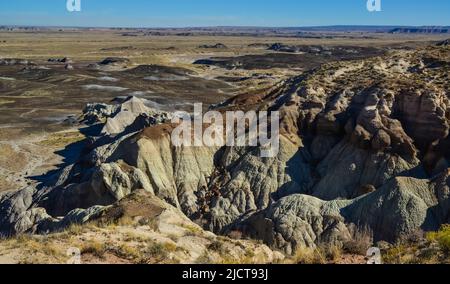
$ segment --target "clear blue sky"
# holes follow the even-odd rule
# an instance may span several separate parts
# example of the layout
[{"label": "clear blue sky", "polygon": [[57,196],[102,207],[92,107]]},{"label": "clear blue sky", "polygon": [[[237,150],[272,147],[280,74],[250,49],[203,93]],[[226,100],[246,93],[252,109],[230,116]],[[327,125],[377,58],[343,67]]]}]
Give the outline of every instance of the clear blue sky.
[{"label": "clear blue sky", "polygon": [[369,13],[366,8],[366,0],[81,0],[82,12],[70,13],[66,10],[66,0],[0,0],[0,25],[35,25],[54,26],[157,27],[218,26],[291,26],[352,25],[450,25],[450,0],[382,0],[382,12]]}]

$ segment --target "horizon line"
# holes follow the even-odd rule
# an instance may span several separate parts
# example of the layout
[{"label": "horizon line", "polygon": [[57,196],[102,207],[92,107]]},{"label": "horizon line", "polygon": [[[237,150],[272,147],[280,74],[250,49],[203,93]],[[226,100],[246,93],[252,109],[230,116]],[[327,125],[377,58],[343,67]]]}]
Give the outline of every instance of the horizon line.
[{"label": "horizon line", "polygon": [[184,29],[207,28],[258,28],[262,29],[267,28],[290,29],[313,28],[321,28],[352,27],[359,28],[357,27],[372,28],[450,28],[450,25],[376,25],[354,24],[321,25],[289,26],[273,26],[231,25],[221,25],[199,26],[157,26],[153,27],[135,26],[86,26],[74,25],[76,26],[66,25],[57,26],[55,25],[32,25],[10,24],[0,24],[0,27],[23,27],[46,28],[99,28],[122,29]]}]

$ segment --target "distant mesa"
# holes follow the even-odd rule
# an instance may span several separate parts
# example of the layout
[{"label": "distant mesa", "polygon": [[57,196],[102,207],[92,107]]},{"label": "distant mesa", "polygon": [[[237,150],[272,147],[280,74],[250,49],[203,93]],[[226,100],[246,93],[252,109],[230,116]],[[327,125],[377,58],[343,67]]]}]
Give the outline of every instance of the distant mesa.
[{"label": "distant mesa", "polygon": [[103,70],[108,71],[117,70],[125,68],[129,67],[128,66],[131,62],[130,60],[126,58],[116,57],[108,57],[97,63],[91,64],[90,63],[87,67],[90,69],[97,70]]},{"label": "distant mesa", "polygon": [[[217,60],[211,59],[199,59],[192,63],[195,65],[215,65],[219,62]],[[224,62],[225,64],[225,61]]]},{"label": "distant mesa", "polygon": [[[276,51],[278,52],[299,53],[321,54],[326,55],[330,55],[333,50],[333,48],[325,46],[321,46],[307,45],[304,46],[300,45],[297,46],[293,45],[288,45],[281,43],[275,43],[269,47],[268,50]],[[347,50],[347,53],[351,53],[355,52],[355,50],[349,51],[351,50]]]},{"label": "distant mesa", "polygon": [[114,57],[109,57],[107,58],[106,58],[102,61],[98,63],[101,65],[119,65],[126,64],[130,63],[130,60],[126,58]]},{"label": "distant mesa", "polygon": [[271,44],[265,43],[251,43],[253,44],[249,44],[248,47],[253,48],[258,48],[267,49],[271,47]]},{"label": "distant mesa", "polygon": [[436,46],[448,46],[450,42],[450,39],[447,39],[443,41],[437,43]]},{"label": "distant mesa", "polygon": [[450,33],[450,27],[444,27],[439,26],[435,27],[405,27],[395,28],[389,31],[389,33],[394,34],[443,34]]},{"label": "distant mesa", "polygon": [[298,46],[293,46],[287,45],[280,43],[274,43],[267,49],[269,50],[281,52],[285,52],[296,53],[301,52],[301,48]]},{"label": "distant mesa", "polygon": [[177,67],[172,67],[157,65],[140,65],[132,69],[126,71],[128,72],[126,73],[137,76],[142,76],[146,77],[150,76],[161,77],[184,76],[195,75],[195,72],[192,71],[188,69]]},{"label": "distant mesa", "polygon": [[102,51],[119,51],[132,50],[136,50],[137,48],[133,46],[121,46],[117,47],[112,47],[99,49]]},{"label": "distant mesa", "polygon": [[122,33],[121,36],[132,37],[138,37],[139,35],[135,33]]},{"label": "distant mesa", "polygon": [[9,58],[0,58],[0,66],[6,66],[23,65],[35,65],[34,63],[30,61],[25,59]]},{"label": "distant mesa", "polygon": [[67,57],[63,57],[65,58],[50,58],[49,57],[48,62],[53,63],[64,63],[69,64],[73,63],[73,60]]},{"label": "distant mesa", "polygon": [[216,66],[221,68],[232,69],[239,67],[233,62],[233,58],[212,58],[210,59],[200,59],[193,62],[194,66],[195,65]]},{"label": "distant mesa", "polygon": [[287,45],[280,43],[276,43],[271,45],[269,50],[274,51],[269,53],[261,54],[244,55],[233,57],[210,57],[196,60],[192,64],[199,65],[214,66],[231,70],[235,69],[256,70],[278,68],[296,68],[311,69],[319,67],[322,64],[331,61],[353,60],[358,59],[367,58],[384,54],[385,50],[372,47],[344,46],[310,45]]},{"label": "distant mesa", "polygon": [[210,45],[204,44],[206,45],[201,45],[197,48],[208,49],[225,49],[229,48],[225,45],[221,43],[218,43],[214,45]]}]

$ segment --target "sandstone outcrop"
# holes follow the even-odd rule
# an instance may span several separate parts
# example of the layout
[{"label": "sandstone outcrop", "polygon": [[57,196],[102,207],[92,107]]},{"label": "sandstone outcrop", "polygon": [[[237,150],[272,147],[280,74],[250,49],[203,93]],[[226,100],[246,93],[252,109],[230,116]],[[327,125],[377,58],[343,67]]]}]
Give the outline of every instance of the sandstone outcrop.
[{"label": "sandstone outcrop", "polygon": [[[155,113],[136,99],[131,99],[119,106],[89,105],[85,111],[84,120],[102,124],[103,130],[99,137],[93,138],[79,161],[62,172],[56,186],[37,192],[27,189],[18,193],[3,195],[0,199],[0,226],[1,234],[14,234],[60,222],[85,221],[101,207],[112,206],[140,189],[159,198],[215,234],[238,230],[288,253],[294,253],[298,247],[326,244],[341,244],[351,237],[350,226],[370,231],[374,240],[393,242],[418,230],[434,230],[449,220],[450,111],[448,69],[450,58],[448,48],[429,47],[421,50],[392,52],[385,56],[362,60],[326,64],[319,68],[290,79],[254,100],[253,108],[279,111],[281,119],[280,153],[275,158],[260,158],[261,147],[174,147],[169,136],[175,125],[165,122],[168,116]],[[245,101],[238,98],[218,106],[218,109],[246,109]]]}]

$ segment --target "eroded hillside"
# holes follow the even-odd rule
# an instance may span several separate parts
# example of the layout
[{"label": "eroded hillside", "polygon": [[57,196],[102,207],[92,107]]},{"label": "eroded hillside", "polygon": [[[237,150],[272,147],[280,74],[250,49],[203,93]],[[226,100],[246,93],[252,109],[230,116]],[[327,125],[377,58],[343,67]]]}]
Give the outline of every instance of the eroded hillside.
[{"label": "eroded hillside", "polygon": [[[94,117],[93,126],[101,126],[101,130],[91,135],[80,159],[59,172],[42,188],[29,187],[19,191],[0,195],[0,233],[9,236],[23,233],[46,234],[61,231],[73,225],[100,221],[118,204],[140,190],[203,228],[216,234],[225,235],[240,234],[263,242],[273,249],[293,254],[301,247],[314,248],[323,244],[341,246],[353,238],[355,231],[368,231],[375,242],[384,241],[393,243],[418,231],[437,231],[442,224],[450,222],[450,173],[449,132],[450,128],[449,73],[450,55],[448,46],[432,46],[410,51],[392,51],[385,55],[367,59],[329,63],[277,84],[262,94],[247,93],[233,98],[217,106],[218,110],[253,109],[279,111],[281,116],[280,154],[273,158],[260,158],[260,147],[173,147],[169,136],[174,125],[167,123],[170,114],[156,114],[135,97],[124,101],[134,107],[108,109],[107,105],[95,105],[85,109],[84,120]],[[270,255],[262,261],[270,262],[275,258]]]}]

